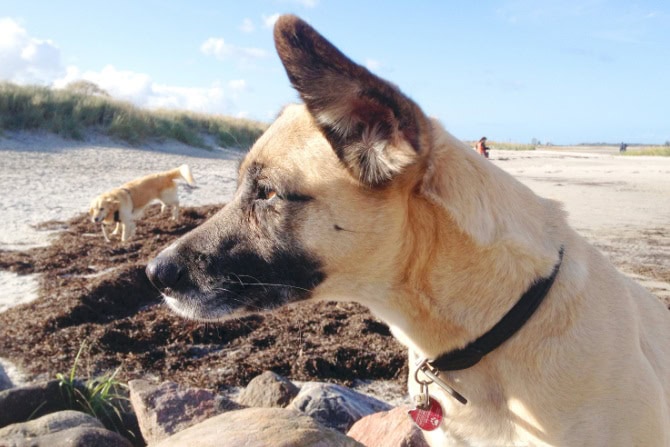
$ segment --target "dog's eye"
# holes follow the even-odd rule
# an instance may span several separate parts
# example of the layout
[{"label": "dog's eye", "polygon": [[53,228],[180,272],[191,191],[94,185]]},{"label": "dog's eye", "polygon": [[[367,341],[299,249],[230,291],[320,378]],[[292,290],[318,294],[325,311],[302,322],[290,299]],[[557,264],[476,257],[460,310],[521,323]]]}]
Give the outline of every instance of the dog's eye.
[{"label": "dog's eye", "polygon": [[277,196],[277,192],[274,190],[268,187],[260,186],[258,190],[258,192],[257,199],[262,200],[270,200],[275,197]]}]

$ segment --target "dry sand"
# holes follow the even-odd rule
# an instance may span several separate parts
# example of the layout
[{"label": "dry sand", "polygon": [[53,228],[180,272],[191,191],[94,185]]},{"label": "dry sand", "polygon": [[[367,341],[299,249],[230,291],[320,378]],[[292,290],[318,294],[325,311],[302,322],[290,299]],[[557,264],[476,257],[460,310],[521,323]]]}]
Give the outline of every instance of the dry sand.
[{"label": "dry sand", "polygon": [[568,151],[562,149],[520,152],[493,151],[492,161],[524,183],[540,196],[557,200],[563,203],[570,223],[580,234],[603,251],[620,270],[636,279],[659,297],[670,303],[670,157],[620,156],[617,150],[606,151],[601,148],[592,151],[588,148],[577,150],[572,148]]},{"label": "dry sand", "polygon": [[[51,232],[35,228],[41,222],[64,220],[87,210],[90,200],[98,194],[147,173],[173,168],[183,163],[190,164],[199,188],[191,190],[180,188],[181,203],[188,206],[227,202],[235,189],[238,160],[244,155],[240,151],[220,149],[208,151],[171,143],[159,143],[140,148],[133,148],[99,137],[76,143],[48,134],[24,133],[6,133],[0,139],[0,212],[3,220],[0,229],[0,249],[20,249],[47,243]],[[516,177],[540,195],[563,202],[571,223],[579,232],[602,249],[616,265],[636,278],[662,298],[670,298],[670,236],[668,232],[670,220],[670,157],[621,157],[614,151],[564,150],[556,149],[518,152],[492,150],[491,161]],[[37,280],[30,276],[18,277],[7,272],[0,272],[0,312],[13,305],[30,300],[34,295]]]},{"label": "dry sand", "polygon": [[[231,197],[236,185],[237,160],[243,155],[240,151],[223,149],[208,151],[173,143],[159,143],[139,148],[132,148],[105,138],[97,137],[85,142],[66,140],[50,134],[20,132],[5,134],[0,140],[0,212],[3,220],[0,229],[0,249],[19,250],[47,244],[53,232],[36,227],[45,221],[63,221],[88,210],[89,203],[97,195],[134,178],[158,171],[171,169],[185,162],[191,167],[197,184],[197,189],[180,188],[179,195],[183,206],[194,206],[225,202]],[[18,275],[0,270],[0,313],[14,305],[30,301],[36,297],[37,279],[34,275]]]}]

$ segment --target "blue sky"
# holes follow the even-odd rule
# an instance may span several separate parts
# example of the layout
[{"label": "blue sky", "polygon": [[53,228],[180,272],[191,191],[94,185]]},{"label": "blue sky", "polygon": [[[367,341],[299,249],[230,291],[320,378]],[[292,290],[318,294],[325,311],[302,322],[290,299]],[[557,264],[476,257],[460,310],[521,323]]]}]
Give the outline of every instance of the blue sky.
[{"label": "blue sky", "polygon": [[473,140],[485,135],[491,140],[527,142],[534,138],[559,144],[620,141],[661,144],[670,139],[670,1],[557,0],[449,1],[252,0],[184,1],[155,0],[17,1],[0,0],[0,79],[20,83],[36,83],[60,87],[76,79],[92,80],[115,96],[145,107],[168,107],[239,116],[270,121],[285,103],[297,101],[274,50],[271,27],[278,13],[294,13],[304,18],[349,56],[397,85],[459,138]]}]

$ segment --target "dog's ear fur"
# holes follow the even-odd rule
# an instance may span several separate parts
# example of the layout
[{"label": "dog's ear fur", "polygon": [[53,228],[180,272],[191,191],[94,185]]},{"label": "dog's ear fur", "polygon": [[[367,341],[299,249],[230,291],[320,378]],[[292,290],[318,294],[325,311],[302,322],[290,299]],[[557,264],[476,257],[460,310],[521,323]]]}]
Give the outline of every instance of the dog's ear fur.
[{"label": "dog's ear fur", "polygon": [[299,93],[316,122],[340,159],[354,175],[369,186],[378,186],[387,183],[407,166],[415,162],[421,149],[421,132],[426,120],[420,109],[394,86],[371,73],[366,68],[354,63],[304,21],[294,16],[284,15],[276,22],[274,30],[275,45],[292,84]]},{"label": "dog's ear fur", "polygon": [[120,200],[117,198],[113,197],[109,197],[105,199],[105,203],[111,208],[110,211],[115,211],[119,210],[120,206]]}]

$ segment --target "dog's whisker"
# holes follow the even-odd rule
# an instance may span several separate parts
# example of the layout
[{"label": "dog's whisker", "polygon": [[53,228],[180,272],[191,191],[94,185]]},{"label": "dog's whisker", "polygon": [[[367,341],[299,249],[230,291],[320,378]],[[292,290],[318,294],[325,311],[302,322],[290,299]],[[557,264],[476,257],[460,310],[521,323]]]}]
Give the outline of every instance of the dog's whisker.
[{"label": "dog's whisker", "polygon": [[241,295],[224,288],[216,288],[212,290],[214,290],[223,291],[227,293],[231,293],[236,295],[241,298],[237,298],[233,296],[229,297],[229,299],[236,302],[248,307],[256,309],[260,311],[263,311],[267,309],[247,302],[242,299]]},{"label": "dog's whisker", "polygon": [[[311,292],[311,290],[297,286],[292,285],[288,284],[272,283],[261,283],[263,282],[248,283],[244,282],[239,284],[245,287],[250,286],[256,286],[271,287],[288,288],[307,292]],[[232,284],[231,281],[227,283]]]},{"label": "dog's whisker", "polygon": [[[238,278],[240,285],[244,286],[254,284],[258,285],[262,284],[260,280],[257,278],[253,276],[249,275],[242,275],[234,274],[236,278]],[[242,276],[243,277],[249,278],[255,281],[254,283],[247,283],[242,280]],[[267,292],[267,288],[263,290]]]},{"label": "dog's whisker", "polygon": [[244,283],[239,275],[238,275],[234,273],[231,274],[236,278],[240,285],[244,285]]}]

